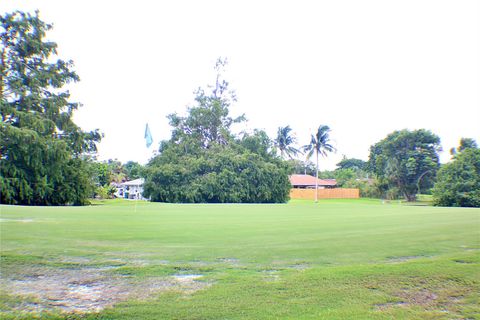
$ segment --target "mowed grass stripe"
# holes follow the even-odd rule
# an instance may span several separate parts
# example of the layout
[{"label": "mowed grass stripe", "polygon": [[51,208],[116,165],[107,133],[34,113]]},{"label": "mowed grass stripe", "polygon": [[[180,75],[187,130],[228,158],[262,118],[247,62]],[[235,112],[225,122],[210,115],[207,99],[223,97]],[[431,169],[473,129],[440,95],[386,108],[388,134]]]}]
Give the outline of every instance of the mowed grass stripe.
[{"label": "mowed grass stripe", "polygon": [[[88,249],[97,247],[115,251],[139,250],[164,255],[166,260],[178,260],[177,250],[194,253],[200,258],[210,260],[217,258],[209,249],[220,250],[248,261],[268,262],[274,256],[291,255],[298,249],[304,255],[300,258],[315,261],[320,255],[329,257],[332,263],[343,263],[366,262],[361,259],[380,259],[384,255],[429,255],[441,253],[469,243],[464,243],[466,238],[474,236],[478,231],[478,210],[378,205],[326,202],[317,206],[271,205],[166,205],[146,204],[138,205],[135,213],[133,205],[107,207],[97,206],[82,208],[55,208],[51,211],[22,207],[3,207],[2,216],[6,220],[10,217],[33,221],[23,223],[3,222],[2,239],[4,251],[10,247],[25,246],[43,253],[45,249],[60,253],[65,249],[82,248]],[[357,257],[344,262],[344,256],[349,253]],[[63,245],[59,248],[55,241],[61,241]],[[256,249],[253,255],[251,249]]]}]

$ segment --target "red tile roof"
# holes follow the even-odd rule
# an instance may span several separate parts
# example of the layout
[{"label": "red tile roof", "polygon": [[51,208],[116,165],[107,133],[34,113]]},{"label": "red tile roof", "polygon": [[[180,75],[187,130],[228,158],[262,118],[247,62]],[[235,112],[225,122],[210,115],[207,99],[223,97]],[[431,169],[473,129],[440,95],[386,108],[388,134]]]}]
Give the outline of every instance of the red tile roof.
[{"label": "red tile roof", "polygon": [[[316,179],[315,177],[310,175],[306,175],[294,174],[289,177],[290,181],[293,186],[300,186],[304,187],[309,186],[315,186],[316,182],[315,184]],[[336,180],[334,179],[318,179],[318,185],[321,186],[336,186]]]}]

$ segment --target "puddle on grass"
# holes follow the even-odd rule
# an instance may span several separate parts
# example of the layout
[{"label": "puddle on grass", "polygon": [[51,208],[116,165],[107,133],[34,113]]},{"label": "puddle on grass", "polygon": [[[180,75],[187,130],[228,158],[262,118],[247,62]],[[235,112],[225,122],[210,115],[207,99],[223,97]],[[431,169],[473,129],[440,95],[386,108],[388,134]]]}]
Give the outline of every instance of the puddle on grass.
[{"label": "puddle on grass", "polygon": [[197,274],[181,274],[177,275],[173,275],[172,277],[177,281],[182,282],[191,282],[198,279],[203,277],[203,275]]}]

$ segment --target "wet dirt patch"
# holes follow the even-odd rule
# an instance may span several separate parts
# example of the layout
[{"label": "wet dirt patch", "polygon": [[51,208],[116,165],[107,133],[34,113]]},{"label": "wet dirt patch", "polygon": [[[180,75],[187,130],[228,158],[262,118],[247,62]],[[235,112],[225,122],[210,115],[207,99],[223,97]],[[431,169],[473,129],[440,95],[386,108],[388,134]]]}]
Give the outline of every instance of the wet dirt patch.
[{"label": "wet dirt patch", "polygon": [[438,300],[438,295],[428,290],[421,290],[415,291],[403,290],[396,293],[395,297],[401,301],[390,302],[379,304],[375,304],[374,306],[376,310],[383,311],[392,308],[399,307],[420,306],[426,308],[435,305],[437,298]]},{"label": "wet dirt patch", "polygon": [[181,290],[185,294],[191,294],[199,290],[209,287],[212,283],[204,281],[197,281],[205,276],[198,274],[178,274],[172,276],[173,280],[177,283],[177,288]]},{"label": "wet dirt patch", "polygon": [[93,261],[89,258],[83,257],[76,257],[70,256],[68,257],[63,257],[60,261],[61,263],[78,264],[88,264],[92,262]]},{"label": "wet dirt patch", "polygon": [[19,297],[18,303],[11,307],[11,311],[33,312],[37,313],[45,311],[58,311],[70,313],[82,313],[97,312],[127,299],[142,300],[148,299],[161,292],[173,290],[189,294],[210,286],[209,282],[195,281],[204,275],[181,275],[181,278],[169,277],[145,277],[139,278],[111,273],[108,268],[55,269],[42,267],[26,269],[7,278],[3,275],[0,281],[0,289],[9,294]]},{"label": "wet dirt patch", "polygon": [[460,264],[472,264],[476,262],[467,260],[460,259],[457,259],[453,260],[453,261]]},{"label": "wet dirt patch", "polygon": [[438,277],[424,278],[411,276],[401,279],[397,279],[388,284],[384,284],[385,281],[376,282],[369,281],[366,287],[371,290],[375,290],[376,294],[384,294],[390,297],[384,302],[371,306],[376,310],[380,312],[401,308],[412,309],[421,309],[436,314],[440,317],[447,315],[452,319],[465,319],[469,312],[469,308],[477,309],[474,302],[477,298],[475,292],[476,284],[452,277]]},{"label": "wet dirt patch", "polygon": [[230,264],[236,266],[238,266],[240,262],[240,260],[236,258],[227,257],[223,257],[221,258],[217,258],[216,260],[222,263]]},{"label": "wet dirt patch", "polygon": [[391,302],[379,304],[376,304],[375,307],[376,310],[382,311],[395,307],[401,307],[406,305],[406,303],[402,301],[398,302]]},{"label": "wet dirt patch", "polygon": [[465,245],[462,245],[459,247],[466,251],[479,251],[480,249],[480,248],[473,248],[469,246]]},{"label": "wet dirt patch", "polygon": [[4,218],[0,218],[0,223],[7,222],[13,222],[28,223],[35,222],[35,220],[31,219],[12,219]]},{"label": "wet dirt patch", "polygon": [[268,282],[272,282],[280,280],[280,271],[278,270],[273,269],[271,270],[264,270],[260,271],[262,274],[264,281]]},{"label": "wet dirt patch", "polygon": [[425,258],[425,256],[401,256],[397,257],[389,257],[387,261],[387,263],[399,263],[406,262],[417,259],[421,258]]},{"label": "wet dirt patch", "polygon": [[291,269],[301,271],[305,270],[310,268],[310,265],[306,263],[299,263],[297,264],[289,265],[288,268]]}]

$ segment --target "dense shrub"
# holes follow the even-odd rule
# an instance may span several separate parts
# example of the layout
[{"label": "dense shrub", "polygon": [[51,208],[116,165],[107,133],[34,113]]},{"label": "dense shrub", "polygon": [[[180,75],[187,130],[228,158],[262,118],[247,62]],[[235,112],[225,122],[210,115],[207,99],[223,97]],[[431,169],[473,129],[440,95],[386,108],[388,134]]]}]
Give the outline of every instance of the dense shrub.
[{"label": "dense shrub", "polygon": [[249,150],[234,142],[234,145],[218,146],[193,154],[178,154],[173,149],[167,150],[155,158],[147,165],[143,196],[151,198],[152,201],[167,202],[198,203],[275,203],[288,201],[291,185],[288,178],[289,166],[283,161],[272,156],[264,157]]},{"label": "dense shrub", "polygon": [[443,165],[439,171],[437,177],[437,181],[433,190],[433,194],[434,204],[440,206],[476,207],[480,207],[480,149],[472,148],[464,149],[461,153],[456,154],[453,162]]}]

